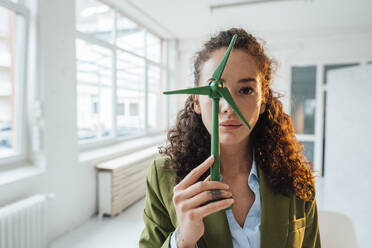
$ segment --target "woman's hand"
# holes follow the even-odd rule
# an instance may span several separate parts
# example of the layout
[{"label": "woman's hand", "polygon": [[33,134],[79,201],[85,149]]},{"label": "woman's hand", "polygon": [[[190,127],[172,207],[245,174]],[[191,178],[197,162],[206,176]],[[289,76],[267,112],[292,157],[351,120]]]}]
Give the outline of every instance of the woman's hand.
[{"label": "woman's hand", "polygon": [[174,188],[173,203],[175,207],[178,222],[178,226],[175,232],[175,237],[178,248],[191,247],[195,247],[195,245],[204,233],[204,227],[203,218],[213,213],[229,207],[233,203],[233,199],[228,199],[217,201],[201,206],[203,204],[209,201],[223,198],[227,198],[231,196],[231,193],[226,190],[230,187],[224,183],[216,181],[209,181],[210,177],[209,175],[203,182],[196,182],[214,162],[214,157],[212,156],[195,168],[178,184]]}]

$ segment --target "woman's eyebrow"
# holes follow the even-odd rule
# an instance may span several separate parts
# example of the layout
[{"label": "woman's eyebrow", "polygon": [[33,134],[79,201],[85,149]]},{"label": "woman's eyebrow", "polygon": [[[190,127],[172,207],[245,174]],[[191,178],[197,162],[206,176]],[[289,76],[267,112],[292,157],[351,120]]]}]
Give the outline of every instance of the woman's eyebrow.
[{"label": "woman's eyebrow", "polygon": [[[253,82],[257,82],[256,79],[250,77],[248,78],[242,78],[237,82],[240,83],[244,83]],[[214,78],[211,78],[207,81],[209,82],[214,81]],[[221,78],[220,80],[224,83],[225,83],[225,79]]]},{"label": "woman's eyebrow", "polygon": [[256,79],[252,78],[243,78],[239,80],[238,83],[243,83],[252,82],[256,82]]}]

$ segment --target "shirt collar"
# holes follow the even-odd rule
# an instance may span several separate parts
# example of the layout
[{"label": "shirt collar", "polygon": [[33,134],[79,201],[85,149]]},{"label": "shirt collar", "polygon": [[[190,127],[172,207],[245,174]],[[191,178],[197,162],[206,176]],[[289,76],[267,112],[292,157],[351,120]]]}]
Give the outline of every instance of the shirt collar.
[{"label": "shirt collar", "polygon": [[253,174],[258,180],[259,176],[258,178],[257,168],[255,160],[255,156],[253,152],[253,157],[252,166],[250,174]]}]

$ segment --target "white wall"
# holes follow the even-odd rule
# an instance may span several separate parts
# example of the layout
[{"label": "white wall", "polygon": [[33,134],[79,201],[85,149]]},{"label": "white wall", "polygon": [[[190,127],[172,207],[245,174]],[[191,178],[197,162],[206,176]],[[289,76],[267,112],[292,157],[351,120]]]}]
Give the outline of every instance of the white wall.
[{"label": "white wall", "polygon": [[341,69],[330,72],[329,77],[327,82],[328,86],[327,122],[326,129],[327,136],[326,149],[326,180],[324,181],[323,202],[321,206],[326,210],[336,211],[344,214],[350,218],[353,224],[360,247],[364,247],[372,243],[372,238],[367,227],[372,217],[370,204],[372,197],[370,190],[372,186],[371,176],[372,170],[372,163],[370,153],[372,145],[372,118],[370,114],[370,106],[372,106],[372,100],[370,92],[372,91],[372,65]]}]

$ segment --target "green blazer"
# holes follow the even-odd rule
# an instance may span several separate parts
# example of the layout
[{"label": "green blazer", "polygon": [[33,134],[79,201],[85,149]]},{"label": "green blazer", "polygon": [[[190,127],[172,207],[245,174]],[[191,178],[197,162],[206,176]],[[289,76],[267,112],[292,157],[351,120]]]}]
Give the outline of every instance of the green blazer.
[{"label": "green blazer", "polygon": [[[280,194],[274,194],[264,176],[262,170],[258,166],[258,170],[261,200],[261,248],[303,247],[310,248],[316,248],[321,247],[320,241],[316,200],[306,202],[293,195],[289,197]],[[145,227],[140,237],[139,244],[139,248],[166,248],[170,247],[170,238],[172,234],[177,226],[177,218],[172,199],[174,183],[175,172],[163,168],[165,157],[154,160],[148,171],[147,177],[146,204],[143,212],[143,216]],[[209,247],[216,248],[233,248],[231,233],[225,212],[217,212],[204,218],[205,230],[204,234],[197,243],[199,248],[205,248]]]}]

